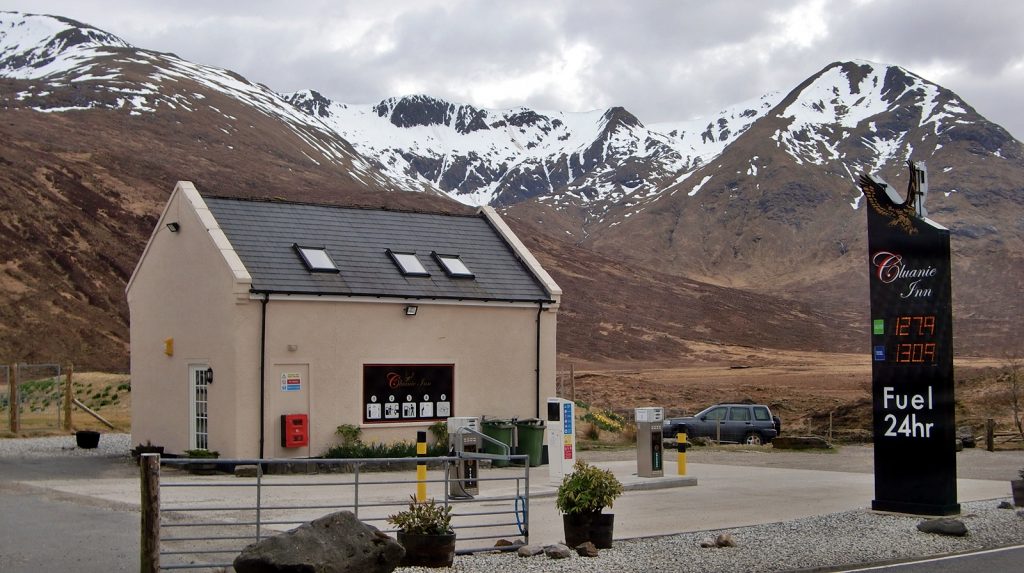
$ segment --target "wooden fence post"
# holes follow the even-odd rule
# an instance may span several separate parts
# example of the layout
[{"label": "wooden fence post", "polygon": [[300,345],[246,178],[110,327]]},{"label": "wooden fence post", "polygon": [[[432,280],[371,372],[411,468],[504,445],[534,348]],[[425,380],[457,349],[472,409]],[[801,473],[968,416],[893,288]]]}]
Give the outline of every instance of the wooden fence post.
[{"label": "wooden fence post", "polygon": [[160,470],[160,454],[147,453],[140,456],[141,488],[141,512],[140,573],[158,573],[160,566],[160,499],[159,492]]},{"label": "wooden fence post", "polygon": [[72,430],[72,420],[71,411],[73,388],[73,364],[69,364],[67,368],[64,393],[63,408],[64,430]]},{"label": "wooden fence post", "polygon": [[986,424],[986,447],[987,451],[992,452],[994,451],[994,435],[995,423],[993,419],[987,419]]},{"label": "wooden fence post", "polygon": [[570,398],[573,403],[577,402],[576,401],[575,382],[574,367],[574,363],[570,363],[570,375],[569,373],[570,381]]},{"label": "wooden fence post", "polygon": [[10,430],[13,434],[17,434],[19,430],[19,411],[18,376],[18,365],[16,363],[9,365],[9,374],[8,378],[9,388],[9,420]]}]

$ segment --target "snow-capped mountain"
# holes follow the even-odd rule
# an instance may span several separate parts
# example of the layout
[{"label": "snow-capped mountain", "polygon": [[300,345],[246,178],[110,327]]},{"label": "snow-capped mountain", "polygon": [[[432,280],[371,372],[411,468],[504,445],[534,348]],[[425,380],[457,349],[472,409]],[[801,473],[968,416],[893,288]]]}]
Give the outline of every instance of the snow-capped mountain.
[{"label": "snow-capped mountain", "polygon": [[0,251],[0,354],[17,355],[28,324],[39,361],[50,361],[66,350],[75,361],[114,366],[127,350],[127,317],[122,290],[174,181],[188,178],[206,193],[460,212],[472,205],[495,204],[565,288],[559,350],[585,358],[674,360],[692,342],[852,350],[860,339],[866,302],[865,221],[856,176],[875,171],[899,187],[907,158],[926,161],[931,171],[929,213],[953,232],[958,344],[991,349],[1024,335],[1016,319],[1024,310],[1019,294],[1024,278],[1024,159],[1020,144],[956,95],[899,67],[859,61],[833,63],[795,88],[724,108],[707,119],[646,125],[623,107],[579,113],[519,109],[487,110],[421,95],[390,98],[369,106],[338,103],[313,90],[283,96],[232,72],[132,46],[115,36],[69,19],[0,12]]},{"label": "snow-capped mountain", "polygon": [[266,119],[285,127],[309,149],[299,149],[311,164],[330,164],[363,184],[391,190],[397,182],[404,189],[415,189],[416,183],[381,176],[379,170],[317,119],[295,108],[266,86],[254,83],[228,70],[186,61],[174,55],[136,48],[114,35],[66,18],[0,11],[0,77],[33,81],[13,95],[18,102],[36,111],[57,112],[104,110],[124,112],[134,116],[181,110],[214,116],[220,131],[229,136],[252,127],[238,117],[223,111],[210,97],[227,98]]},{"label": "snow-capped mountain", "polygon": [[626,198],[646,198],[658,193],[679,176],[712,159],[778,101],[774,94],[724,110],[714,118],[646,127],[623,107],[575,113],[520,108],[507,110],[479,109],[467,104],[456,104],[421,95],[391,98],[372,105],[351,105],[333,101],[313,90],[286,95],[287,100],[323,121],[364,155],[376,158],[397,178],[410,178],[438,188],[466,205],[512,205],[535,197],[566,204],[588,205],[599,212]]}]

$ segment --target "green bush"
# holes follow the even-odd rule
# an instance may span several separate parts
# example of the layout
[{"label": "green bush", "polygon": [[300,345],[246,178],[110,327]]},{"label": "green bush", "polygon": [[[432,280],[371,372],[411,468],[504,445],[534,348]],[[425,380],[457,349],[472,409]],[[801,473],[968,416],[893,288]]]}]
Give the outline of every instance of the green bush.
[{"label": "green bush", "polygon": [[600,513],[604,507],[612,507],[613,501],[623,493],[623,484],[608,470],[604,470],[588,464],[582,460],[577,460],[572,473],[565,476],[557,491],[556,506],[562,513],[569,514],[592,513]]},{"label": "green bush", "polygon": [[[323,457],[337,459],[395,458],[407,458],[416,457],[416,444],[408,441],[381,443],[376,442],[366,443],[359,442],[342,444],[332,447],[325,452]],[[446,447],[438,445],[428,445],[427,452],[427,457],[441,457],[447,454]]]},{"label": "green bush", "polygon": [[340,437],[343,445],[356,444],[361,443],[361,428],[352,424],[344,424],[337,426],[335,433]]},{"label": "green bush", "polygon": [[190,450],[185,450],[184,454],[189,458],[193,458],[210,459],[219,458],[219,452],[217,451],[202,449],[188,449]]}]

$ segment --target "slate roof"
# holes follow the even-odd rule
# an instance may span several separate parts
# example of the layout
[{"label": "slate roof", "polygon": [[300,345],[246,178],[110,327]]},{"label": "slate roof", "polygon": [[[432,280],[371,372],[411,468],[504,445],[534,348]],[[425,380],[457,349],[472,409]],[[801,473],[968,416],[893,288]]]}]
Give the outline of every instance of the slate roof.
[{"label": "slate roof", "polygon": [[[433,214],[229,198],[204,197],[205,202],[251,276],[253,292],[300,294],[528,302],[551,301],[551,296],[482,214],[471,216]],[[324,247],[339,269],[338,273],[310,272],[294,248],[295,244],[312,247]],[[413,252],[429,273],[430,277],[404,276],[387,253],[388,249],[398,252]],[[432,256],[433,252],[458,256],[474,274],[474,278],[450,278]]]}]

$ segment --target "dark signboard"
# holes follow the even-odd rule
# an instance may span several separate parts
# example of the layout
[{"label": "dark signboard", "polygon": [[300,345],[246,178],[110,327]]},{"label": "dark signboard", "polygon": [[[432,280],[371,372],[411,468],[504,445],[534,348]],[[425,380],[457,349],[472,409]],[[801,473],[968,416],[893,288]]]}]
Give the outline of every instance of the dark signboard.
[{"label": "dark signboard", "polygon": [[364,423],[385,423],[445,420],[453,414],[454,364],[392,365],[366,364],[363,368],[363,385]]},{"label": "dark signboard", "polygon": [[923,201],[927,190],[927,175],[922,163],[911,163],[911,184],[905,201],[880,178],[862,175],[861,186],[867,200],[870,288],[875,497],[871,508],[878,510],[931,515],[958,514],[956,483],[955,435],[949,231],[927,219]]}]

